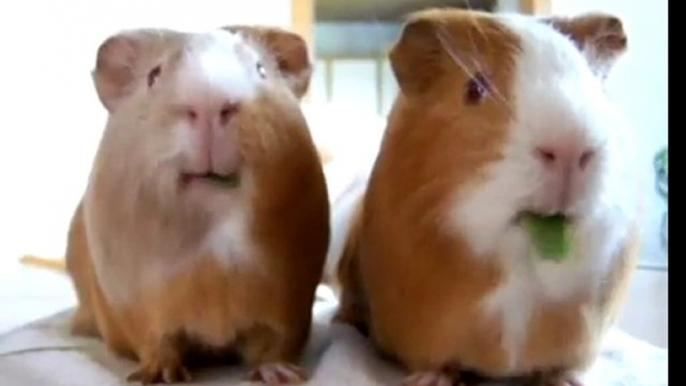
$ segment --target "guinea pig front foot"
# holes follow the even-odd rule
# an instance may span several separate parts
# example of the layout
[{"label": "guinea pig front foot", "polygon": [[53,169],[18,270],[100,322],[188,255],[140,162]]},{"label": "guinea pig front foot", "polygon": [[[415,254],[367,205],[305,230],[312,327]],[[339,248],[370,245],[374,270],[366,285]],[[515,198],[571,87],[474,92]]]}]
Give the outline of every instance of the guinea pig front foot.
[{"label": "guinea pig front foot", "polygon": [[252,372],[251,379],[253,381],[260,382],[272,386],[292,385],[304,383],[307,379],[306,372],[301,368],[292,364],[279,362],[277,363],[269,363],[260,365],[257,369]]},{"label": "guinea pig front foot", "polygon": [[138,382],[144,385],[153,384],[169,384],[187,382],[191,381],[191,377],[189,372],[186,367],[178,363],[171,363],[163,365],[158,363],[156,364],[151,363],[142,365],[127,377],[127,382]]},{"label": "guinea pig front foot", "polygon": [[417,372],[413,373],[403,380],[402,386],[462,386],[458,376],[454,374],[449,374],[444,372],[434,371],[429,371],[427,372]]},{"label": "guinea pig front foot", "polygon": [[567,378],[550,379],[547,383],[542,384],[542,386],[585,386],[578,379],[571,377]]}]

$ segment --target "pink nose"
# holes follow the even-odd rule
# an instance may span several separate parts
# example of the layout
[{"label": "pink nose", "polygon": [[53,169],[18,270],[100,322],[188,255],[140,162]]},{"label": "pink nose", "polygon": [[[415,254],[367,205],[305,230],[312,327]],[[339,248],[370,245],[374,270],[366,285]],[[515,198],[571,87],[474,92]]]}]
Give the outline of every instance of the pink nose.
[{"label": "pink nose", "polygon": [[577,191],[584,178],[585,173],[595,154],[593,150],[578,150],[578,147],[569,144],[561,146],[537,147],[533,153],[542,165],[545,171],[543,188],[540,192],[540,209],[549,212],[565,212],[573,202]]},{"label": "pink nose", "polygon": [[239,103],[225,102],[223,103],[198,103],[187,105],[183,111],[191,135],[192,171],[199,173],[210,172],[225,175],[235,172],[240,166],[242,160],[239,148],[238,129],[235,125],[230,124],[239,112],[240,108]]},{"label": "pink nose", "polygon": [[593,150],[587,150],[580,153],[566,149],[560,149],[552,147],[538,147],[535,151],[535,155],[546,168],[566,170],[572,171],[576,169],[583,171],[586,167],[594,155]]},{"label": "pink nose", "polygon": [[239,103],[225,102],[218,108],[209,108],[205,106],[187,106],[184,112],[188,120],[194,128],[203,127],[208,127],[224,126],[229,123],[231,119],[239,110]]}]

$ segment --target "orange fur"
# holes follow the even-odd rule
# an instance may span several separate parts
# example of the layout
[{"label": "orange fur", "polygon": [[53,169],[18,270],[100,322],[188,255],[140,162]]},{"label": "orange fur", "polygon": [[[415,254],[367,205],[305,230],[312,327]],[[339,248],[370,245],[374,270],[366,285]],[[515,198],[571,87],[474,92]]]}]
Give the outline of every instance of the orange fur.
[{"label": "orange fur", "polygon": [[268,52],[272,52],[276,66],[285,74],[290,74],[286,78],[286,80],[297,95],[304,95],[308,89],[311,81],[312,69],[310,62],[313,59],[308,55],[304,56],[297,52],[291,52],[289,47],[295,47],[297,51],[298,44],[291,44],[293,39],[299,39],[300,37],[296,35],[281,33],[282,31],[269,27],[261,26],[232,25],[223,28],[233,32],[242,32],[255,41]]},{"label": "orange fur", "polygon": [[[343,289],[341,304],[336,320],[356,325],[363,333],[368,329],[374,344],[387,355],[398,360],[411,372],[436,371],[452,367],[496,377],[516,375],[509,370],[508,357],[501,344],[502,321],[486,315],[480,301],[503,280],[504,271],[495,259],[476,259],[470,246],[463,237],[443,231],[437,222],[450,208],[452,196],[448,192],[478,184],[481,178],[473,171],[501,157],[511,115],[513,58],[519,49],[520,39],[492,15],[478,12],[427,10],[411,15],[399,40],[390,53],[391,64],[402,89],[390,114],[386,133],[364,198],[357,208],[360,214],[354,217],[347,245],[338,266],[339,281]],[[594,357],[599,338],[614,319],[636,262],[638,234],[634,234],[617,258],[599,299],[583,294],[563,302],[540,305],[529,323],[521,368],[523,373],[534,370],[567,372],[585,368]],[[499,94],[478,106],[465,106],[462,93],[474,61],[486,66],[490,81]],[[438,37],[442,33],[458,51],[469,68],[460,68],[446,52]],[[566,22],[567,30],[582,48],[598,29],[584,27],[577,31]],[[597,56],[588,56],[591,66],[601,66]],[[605,53],[605,58],[621,53],[621,48]],[[466,109],[478,109],[478,113],[462,113]],[[591,24],[607,20],[595,18]]]},{"label": "orange fur", "polygon": [[[428,33],[405,34],[390,55],[401,80],[405,77],[417,93],[400,95],[389,117],[387,132],[364,199],[365,210],[360,228],[358,262],[366,292],[374,306],[370,310],[371,331],[375,341],[383,350],[392,354],[402,353],[402,359],[411,370],[441,366],[440,359],[450,355],[445,351],[463,350],[466,356],[494,363],[501,361],[502,354],[497,347],[497,334],[487,333],[493,328],[487,321],[473,323],[482,318],[474,306],[480,295],[494,288],[501,274],[497,266],[480,266],[474,260],[447,258],[471,253],[465,242],[437,233],[434,228],[435,220],[448,209],[445,193],[455,181],[472,181],[473,171],[480,165],[496,159],[506,135],[505,127],[509,119],[509,111],[497,102],[482,106],[484,113],[475,119],[488,118],[489,125],[481,125],[484,130],[457,130],[458,125],[475,125],[478,121],[454,121],[460,108],[467,108],[460,100],[462,94],[458,92],[469,79],[443,52],[434,36]],[[508,66],[518,45],[517,38],[486,15],[456,14],[454,23],[437,12],[409,22],[409,29],[433,29],[433,19],[441,20],[456,46],[469,50],[473,45],[469,38],[478,39],[477,46],[489,49],[468,54],[476,54],[485,63],[503,63],[491,77],[501,94],[511,97],[508,81],[511,70]],[[434,60],[421,62],[425,57],[415,55],[414,49],[432,50]],[[468,152],[457,154],[444,143],[460,143]],[[418,87],[426,87],[425,77],[437,78],[435,87],[428,91]],[[440,318],[451,324],[442,326],[435,315],[452,314]],[[450,170],[451,178],[440,177],[439,170]],[[429,324],[436,328],[418,330],[415,326]],[[454,326],[456,320],[464,320],[466,327]],[[445,303],[451,304],[450,310],[443,310]],[[455,98],[438,98],[449,93]],[[480,328],[484,332],[478,333],[471,328]],[[461,19],[473,17],[473,23]],[[413,306],[396,307],[400,303]],[[484,341],[483,336],[491,336],[490,340]],[[427,264],[417,264],[419,258]],[[446,341],[456,342],[447,346]]]},{"label": "orange fur", "polygon": [[[256,101],[243,106],[235,119],[244,163],[250,170],[250,195],[239,203],[234,196],[216,210],[246,205],[252,223],[247,234],[260,253],[248,258],[256,265],[236,269],[222,265],[216,257],[202,248],[200,243],[211,227],[208,217],[202,214],[197,202],[178,201],[132,190],[143,171],[124,169],[126,151],[131,159],[138,155],[105,134],[93,168],[89,189],[75,212],[70,228],[66,260],[80,303],[71,325],[75,333],[101,336],[113,351],[139,360],[140,368],[131,378],[149,382],[160,378],[173,381],[189,378],[185,366],[191,348],[235,351],[251,366],[280,362],[293,363],[297,361],[309,334],[315,290],[322,272],[329,235],[327,190],[321,165],[297,102],[304,88],[302,83],[290,84],[275,77]],[[99,83],[111,78],[100,66],[94,74],[99,90],[110,90],[101,96],[110,113],[110,131],[126,125],[145,125],[134,120],[136,115],[115,109],[145,108],[144,101],[132,102],[126,87],[123,92],[117,82],[128,82],[139,69],[134,65],[132,71],[104,85]],[[283,38],[275,46],[257,47],[293,66],[285,68],[274,60],[265,64],[271,70],[283,72],[283,76],[310,76],[310,63],[302,60],[304,42],[298,36],[277,29],[261,28],[252,32],[255,39],[267,33]],[[117,299],[103,281],[121,263],[130,268],[128,282],[116,283],[116,287],[135,293],[134,297],[124,301]],[[172,265],[187,264],[159,281],[148,281],[140,272],[153,264]],[[137,251],[153,251],[169,247],[169,251],[186,251],[181,261],[171,255],[167,261],[154,261],[152,256],[136,256]],[[167,39],[151,43],[154,52],[171,48]],[[117,254],[102,255],[94,252],[115,247]],[[136,127],[144,133],[154,128]],[[153,58],[143,58],[146,63],[153,63]]]}]

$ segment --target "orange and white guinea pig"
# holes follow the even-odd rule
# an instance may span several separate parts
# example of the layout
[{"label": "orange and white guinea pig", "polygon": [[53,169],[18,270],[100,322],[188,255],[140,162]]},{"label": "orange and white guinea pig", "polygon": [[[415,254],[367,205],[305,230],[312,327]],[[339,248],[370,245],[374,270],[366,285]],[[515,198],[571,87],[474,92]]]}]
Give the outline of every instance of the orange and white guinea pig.
[{"label": "orange and white guinea pig", "polygon": [[78,297],[78,308],[73,320],[74,333],[100,335],[113,351],[136,359],[140,367],[127,378],[145,383],[185,381],[191,378],[187,365],[192,353],[225,353],[242,358],[253,370],[254,379],[271,384],[296,383],[308,377],[297,363],[310,333],[313,301],[326,256],[329,234],[327,188],[322,168],[299,103],[311,76],[311,61],[305,41],[296,34],[278,28],[233,26],[204,32],[186,33],[169,30],[135,29],[112,35],[100,45],[93,77],[98,95],[109,115],[84,196],[73,218],[68,240],[67,263]]},{"label": "orange and white guinea pig", "polygon": [[[447,386],[466,381],[469,374],[491,379],[532,380],[541,385],[576,385],[582,371],[594,360],[602,336],[616,316],[637,258],[640,185],[633,166],[632,143],[621,117],[604,90],[606,75],[628,46],[622,21],[612,15],[596,13],[567,17],[538,17],[428,8],[410,15],[388,56],[400,90],[391,112],[384,137],[364,194],[353,212],[347,242],[336,270],[343,291],[336,320],[353,324],[369,335],[382,354],[399,362],[407,371],[406,386]],[[525,213],[565,216],[569,220],[573,242],[569,256],[561,261],[542,259],[533,247],[534,241],[522,220]]]}]

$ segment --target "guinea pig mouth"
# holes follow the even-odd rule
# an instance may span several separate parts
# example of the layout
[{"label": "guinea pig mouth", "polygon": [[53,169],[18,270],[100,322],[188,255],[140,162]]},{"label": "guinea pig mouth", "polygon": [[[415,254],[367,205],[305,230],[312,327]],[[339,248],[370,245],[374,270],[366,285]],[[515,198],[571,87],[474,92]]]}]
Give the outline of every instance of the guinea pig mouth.
[{"label": "guinea pig mouth", "polygon": [[576,219],[574,215],[568,213],[560,212],[556,212],[552,213],[533,210],[523,210],[518,212],[513,219],[513,223],[516,225],[520,225],[524,222],[533,218],[541,219],[549,221],[563,221],[570,224],[574,223]]},{"label": "guinea pig mouth", "polygon": [[181,175],[181,181],[185,186],[197,180],[210,182],[219,186],[229,188],[234,188],[240,186],[240,180],[238,172],[231,173],[225,175],[212,172],[208,172],[204,173],[185,173]]}]

